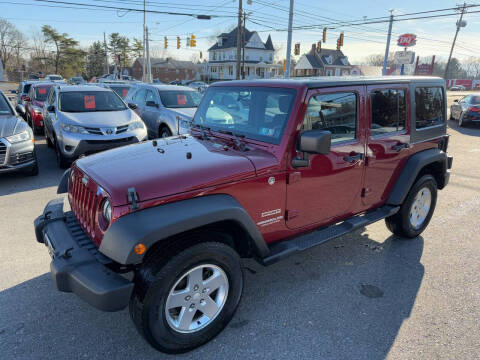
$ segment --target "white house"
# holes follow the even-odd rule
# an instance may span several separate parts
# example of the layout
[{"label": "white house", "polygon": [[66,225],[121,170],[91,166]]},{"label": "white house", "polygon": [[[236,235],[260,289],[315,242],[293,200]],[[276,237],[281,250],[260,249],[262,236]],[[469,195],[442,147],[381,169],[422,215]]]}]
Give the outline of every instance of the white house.
[{"label": "white house", "polygon": [[[269,78],[281,75],[283,72],[282,66],[274,63],[274,49],[270,34],[264,44],[257,32],[245,29],[245,52],[244,56],[245,66],[245,79],[265,78]],[[208,75],[211,80],[227,80],[236,78],[237,44],[237,27],[229,33],[222,33],[217,37],[217,41],[209,50]]]},{"label": "white house", "polygon": [[312,44],[312,47],[309,53],[302,55],[295,67],[295,76],[337,76],[350,75],[351,67],[347,57],[343,54],[341,50],[325,49],[321,48],[320,52],[317,51],[316,44]]}]

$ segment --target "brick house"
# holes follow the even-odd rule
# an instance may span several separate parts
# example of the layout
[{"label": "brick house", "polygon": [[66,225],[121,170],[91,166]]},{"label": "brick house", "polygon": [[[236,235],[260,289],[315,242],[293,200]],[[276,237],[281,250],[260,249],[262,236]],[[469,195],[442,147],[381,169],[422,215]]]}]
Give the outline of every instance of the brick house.
[{"label": "brick house", "polygon": [[[175,60],[170,58],[163,59],[157,58],[151,58],[151,64],[152,78],[157,79],[164,83],[176,80],[196,80],[198,73],[198,67],[195,63],[188,61]],[[144,58],[137,58],[132,65],[132,77],[138,80],[142,79]]]},{"label": "brick house", "polygon": [[309,53],[302,55],[295,66],[295,76],[299,77],[306,76],[337,76],[350,75],[351,67],[347,57],[343,53],[341,50],[325,49],[321,48],[320,52],[317,51],[316,44],[312,44],[312,47]]}]

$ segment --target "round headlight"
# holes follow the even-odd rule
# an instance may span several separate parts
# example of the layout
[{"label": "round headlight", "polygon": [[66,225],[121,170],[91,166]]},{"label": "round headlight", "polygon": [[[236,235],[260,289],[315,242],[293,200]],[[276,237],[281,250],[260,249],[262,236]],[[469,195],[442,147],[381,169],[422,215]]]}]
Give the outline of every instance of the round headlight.
[{"label": "round headlight", "polygon": [[103,217],[106,223],[107,224],[109,225],[111,221],[111,213],[112,213],[110,200],[107,198],[103,201],[101,209]]}]

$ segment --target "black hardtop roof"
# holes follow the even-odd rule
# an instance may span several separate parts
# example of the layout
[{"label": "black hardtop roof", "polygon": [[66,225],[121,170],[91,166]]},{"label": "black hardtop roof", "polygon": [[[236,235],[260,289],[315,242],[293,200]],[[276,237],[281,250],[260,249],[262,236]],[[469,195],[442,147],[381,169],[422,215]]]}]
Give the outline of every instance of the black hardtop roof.
[{"label": "black hardtop roof", "polygon": [[439,87],[445,84],[445,80],[443,78],[430,76],[378,76],[374,77],[370,76],[326,76],[324,77],[294,77],[286,79],[269,79],[247,80],[239,80],[214,83],[213,86],[218,85],[228,86],[229,85],[235,86],[260,85],[264,84],[265,86],[274,85],[278,87],[284,86],[288,87],[297,86],[305,86],[309,88],[317,88],[338,86],[359,85],[389,84],[404,83],[427,82],[438,84]]}]

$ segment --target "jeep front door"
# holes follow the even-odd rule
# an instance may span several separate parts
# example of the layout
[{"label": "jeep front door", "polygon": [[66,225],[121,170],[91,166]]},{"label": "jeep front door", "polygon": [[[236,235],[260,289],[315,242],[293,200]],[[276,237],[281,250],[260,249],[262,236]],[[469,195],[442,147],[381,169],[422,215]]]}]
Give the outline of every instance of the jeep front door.
[{"label": "jeep front door", "polygon": [[363,182],[365,141],[362,122],[364,110],[363,98],[364,86],[343,88],[333,88],[311,91],[307,97],[308,103],[300,132],[311,130],[328,130],[332,133],[331,150],[328,155],[298,153],[294,156],[309,160],[303,167],[290,167],[287,191],[287,204],[286,223],[289,228],[316,227],[343,219],[356,212],[361,203],[360,196]]}]

